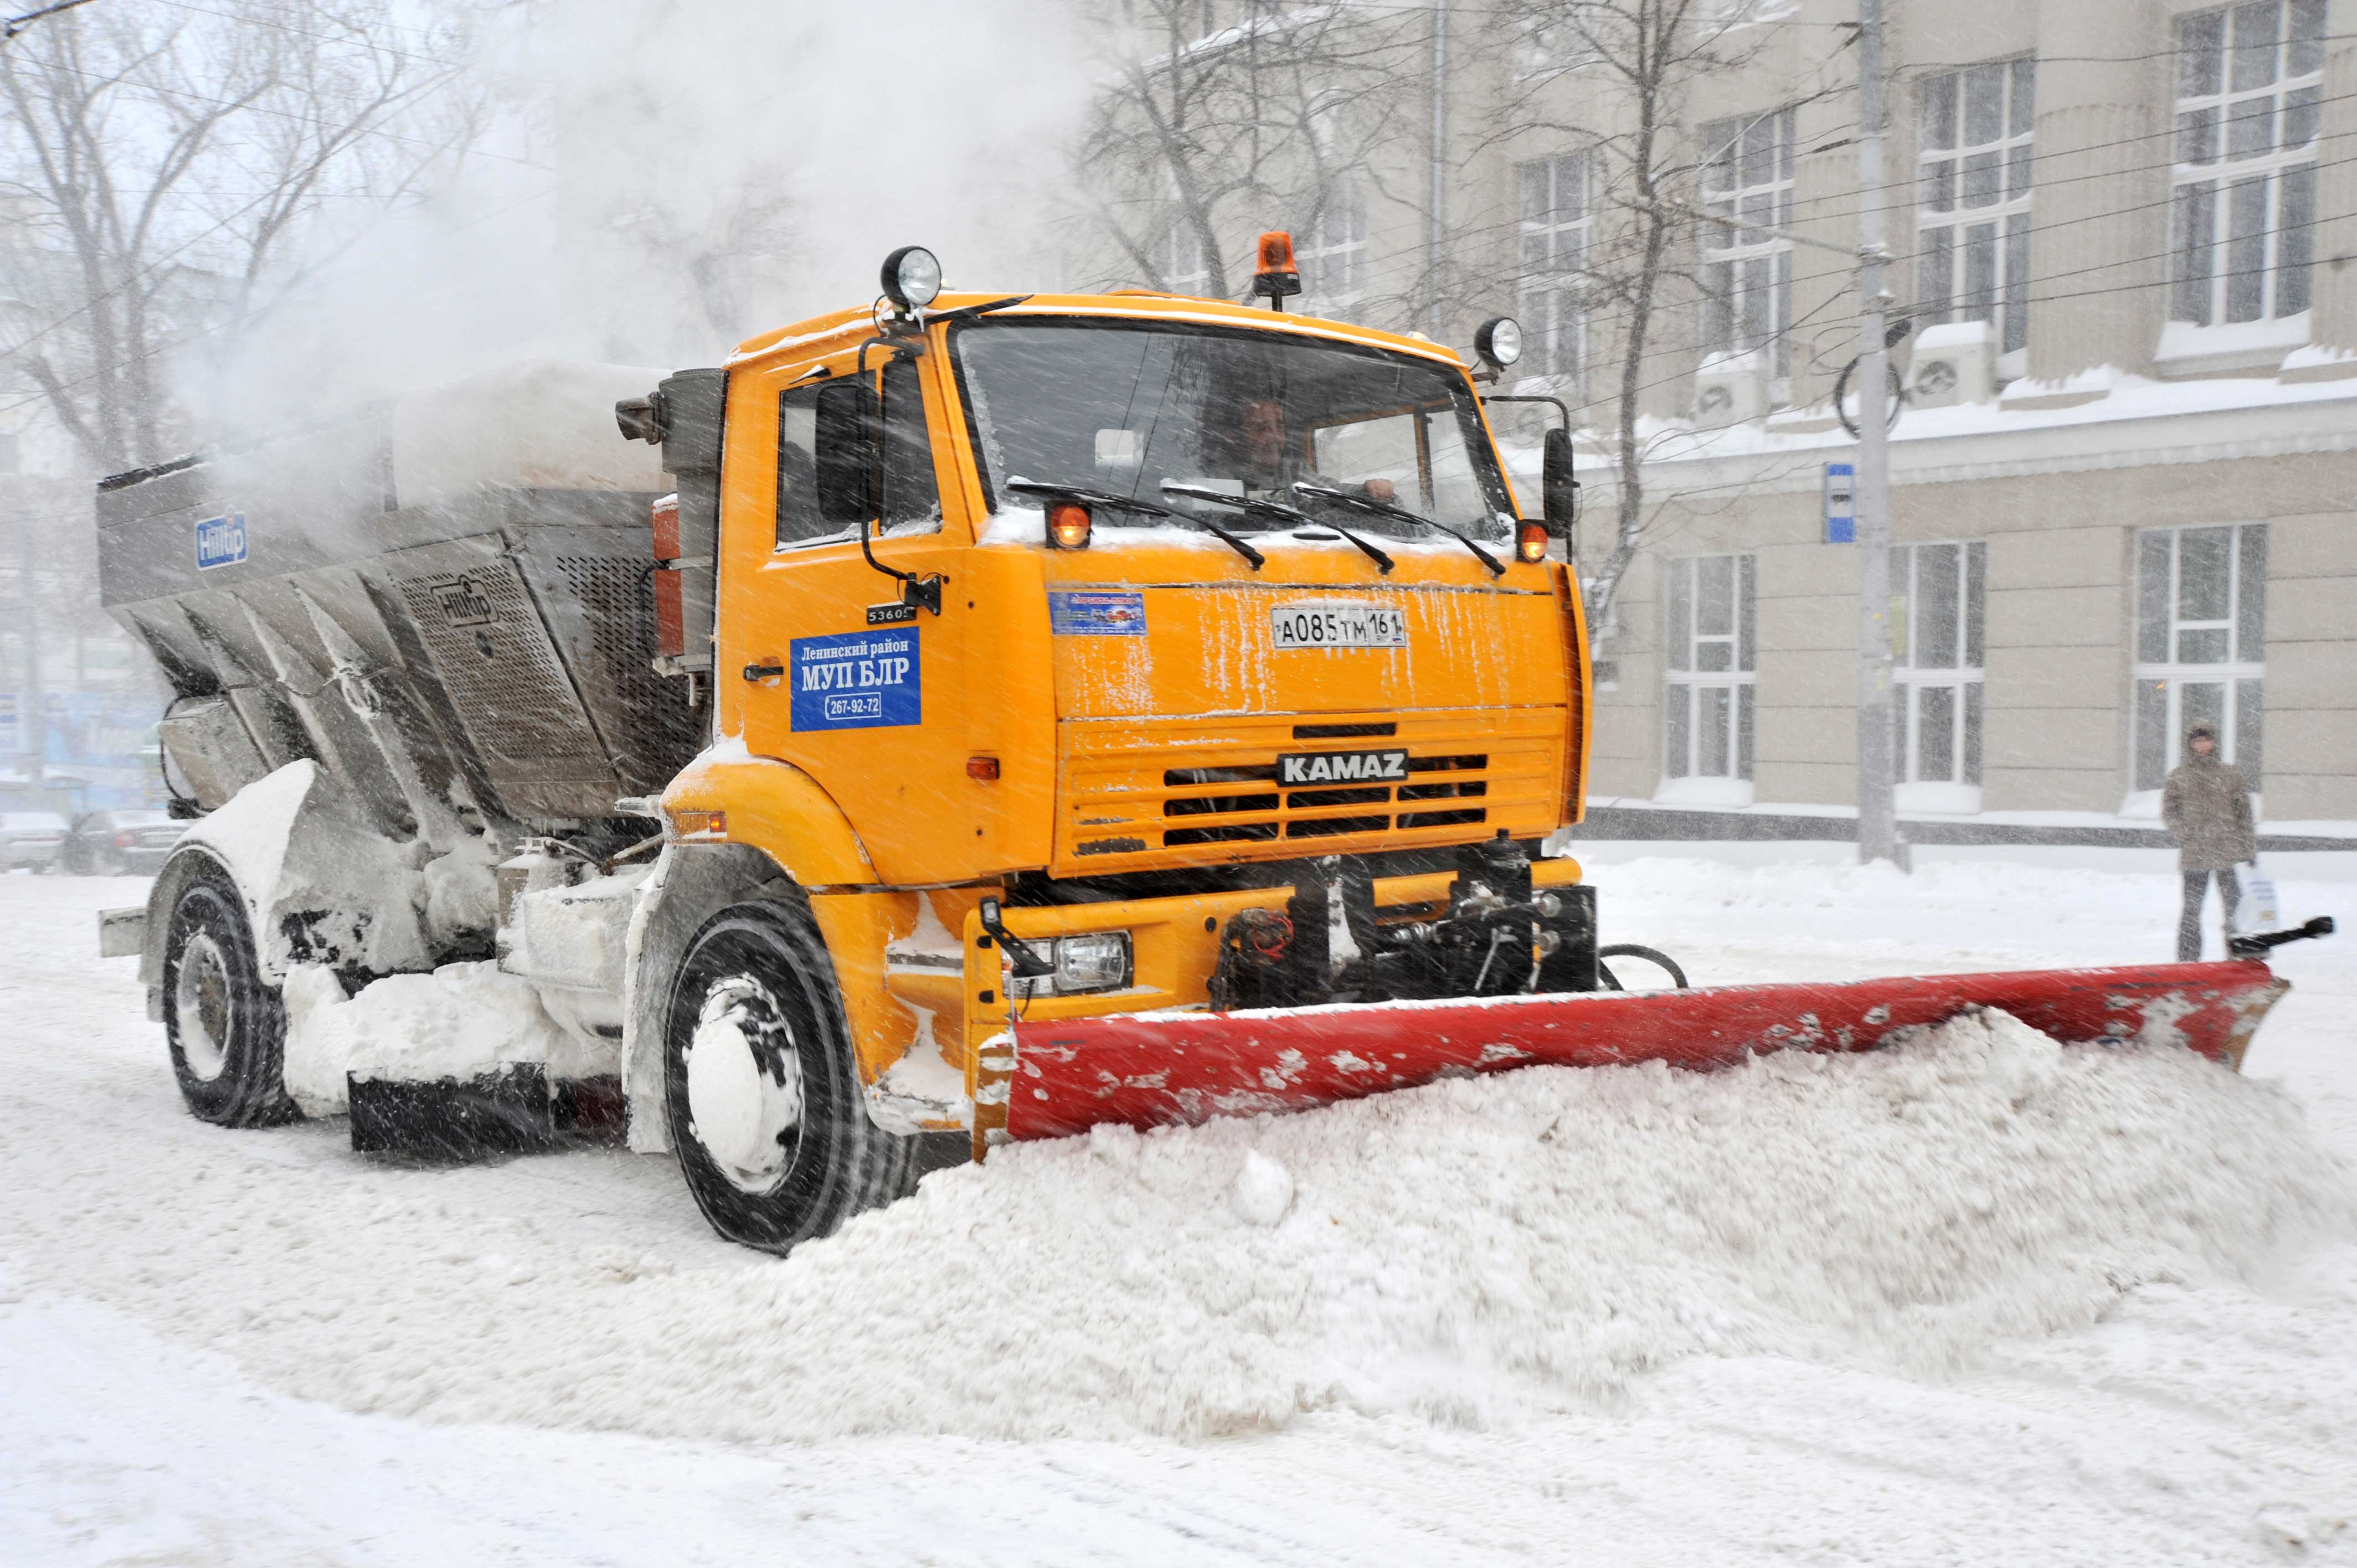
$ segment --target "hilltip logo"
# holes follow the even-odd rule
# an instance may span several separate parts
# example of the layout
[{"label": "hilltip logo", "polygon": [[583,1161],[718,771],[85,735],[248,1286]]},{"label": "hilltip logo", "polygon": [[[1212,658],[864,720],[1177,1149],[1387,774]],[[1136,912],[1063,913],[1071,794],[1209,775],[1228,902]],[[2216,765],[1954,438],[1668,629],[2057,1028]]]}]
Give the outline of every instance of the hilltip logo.
[{"label": "hilltip logo", "polygon": [[196,564],[200,571],[245,562],[248,557],[246,518],[242,511],[231,511],[221,515],[199,521],[194,524]]},{"label": "hilltip logo", "polygon": [[447,623],[455,627],[490,625],[496,618],[495,609],[489,598],[478,590],[470,578],[462,577],[451,583],[437,585],[431,591]]}]

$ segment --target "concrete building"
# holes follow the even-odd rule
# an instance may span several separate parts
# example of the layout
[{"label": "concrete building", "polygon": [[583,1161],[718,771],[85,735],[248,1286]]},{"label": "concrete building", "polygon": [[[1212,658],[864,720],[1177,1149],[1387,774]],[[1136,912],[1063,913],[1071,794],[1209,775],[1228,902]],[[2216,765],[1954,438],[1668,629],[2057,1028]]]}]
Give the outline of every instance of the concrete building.
[{"label": "concrete building", "polygon": [[[1837,812],[1855,803],[1859,571],[1855,548],[1824,542],[1826,465],[1855,459],[1828,399],[1857,341],[1850,265],[1771,230],[1854,247],[1862,206],[1884,209],[1896,306],[1916,330],[1894,359],[1910,396],[1895,429],[1893,642],[1900,662],[1901,813],[1994,822],[2148,817],[2191,721],[2215,722],[2273,823],[2357,820],[2357,0],[2258,0],[2225,7],[2161,0],[1889,0],[1890,121],[1884,189],[1859,188],[1852,5],[1828,0],[1744,8],[1737,0],[1713,53],[1662,97],[1666,196],[1769,228],[1678,223],[1639,369],[1644,497],[1640,552],[1598,635],[1595,796],[1677,807]],[[1532,344],[1508,390],[1564,397],[1592,461],[1579,564],[1592,575],[1611,548],[1618,398],[1628,355],[1627,260],[1637,231],[1622,147],[1638,121],[1623,74],[1551,22],[1579,6],[1434,7],[1399,91],[1425,95],[1432,134],[1391,147],[1349,205],[1352,290],[1363,318],[1466,344],[1482,317],[1517,314]],[[1283,207],[1233,214],[1239,248],[1254,225],[1284,225]],[[1528,442],[1526,409],[1500,424]]]}]

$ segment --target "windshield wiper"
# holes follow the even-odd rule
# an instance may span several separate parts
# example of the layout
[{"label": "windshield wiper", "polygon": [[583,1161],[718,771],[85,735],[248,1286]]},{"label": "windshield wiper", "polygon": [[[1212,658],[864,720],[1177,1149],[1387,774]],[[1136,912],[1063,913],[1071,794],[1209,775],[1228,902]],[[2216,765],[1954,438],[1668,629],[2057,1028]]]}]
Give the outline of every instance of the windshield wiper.
[{"label": "windshield wiper", "polygon": [[1370,515],[1383,516],[1438,531],[1460,542],[1486,566],[1493,577],[1503,576],[1505,569],[1500,562],[1468,535],[1453,528],[1396,506],[1331,488],[1297,480],[1292,487],[1295,492]]},{"label": "windshield wiper", "polygon": [[1316,518],[1298,509],[1268,499],[1233,495],[1206,488],[1166,483],[1161,487],[1164,492],[1232,507],[1251,516],[1279,521],[1290,527],[1329,528],[1373,560],[1383,574],[1389,575],[1395,564],[1392,557],[1370,542],[1336,523]]},{"label": "windshield wiper", "polygon": [[1027,302],[1034,295],[1024,294],[971,305],[948,311],[926,316],[924,319],[927,325],[961,322]]},{"label": "windshield wiper", "polygon": [[1265,564],[1265,557],[1247,542],[1203,520],[1173,511],[1154,503],[1089,489],[1042,483],[1017,478],[1009,480],[1004,488],[1017,493],[1071,500],[1081,504],[1125,510],[1146,517],[1173,520],[1193,524],[1221,539],[1246,559],[1255,572]]}]

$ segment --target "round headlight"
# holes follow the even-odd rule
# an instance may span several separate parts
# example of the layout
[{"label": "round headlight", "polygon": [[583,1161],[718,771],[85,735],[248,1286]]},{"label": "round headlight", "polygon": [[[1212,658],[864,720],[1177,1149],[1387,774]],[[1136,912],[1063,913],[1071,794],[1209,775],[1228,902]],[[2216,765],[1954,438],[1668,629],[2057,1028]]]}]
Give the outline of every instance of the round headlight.
[{"label": "round headlight", "polygon": [[1512,317],[1492,317],[1481,325],[1475,335],[1475,347],[1478,355],[1486,361],[1502,368],[1512,365],[1521,358],[1523,345],[1522,328]]},{"label": "round headlight", "polygon": [[906,246],[895,250],[885,259],[881,277],[882,290],[897,309],[920,308],[930,304],[940,292],[942,278],[940,264],[931,252],[920,246]]}]

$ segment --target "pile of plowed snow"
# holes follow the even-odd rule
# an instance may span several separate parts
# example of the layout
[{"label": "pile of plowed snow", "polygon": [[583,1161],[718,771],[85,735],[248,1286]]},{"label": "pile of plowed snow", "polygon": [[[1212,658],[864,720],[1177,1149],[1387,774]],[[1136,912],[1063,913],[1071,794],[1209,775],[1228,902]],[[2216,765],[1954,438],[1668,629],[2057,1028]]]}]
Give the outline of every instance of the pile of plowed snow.
[{"label": "pile of plowed snow", "polygon": [[1934,1374],[1965,1366],[1991,1340],[2090,1324],[2138,1283],[2253,1275],[2287,1248],[2357,1230],[2357,1186],[2346,1165],[2317,1147],[2289,1096],[2177,1050],[2069,1048],[1999,1015],[1957,1020],[1915,1046],[1862,1057],[1776,1056],[1708,1077],[1649,1068],[1529,1071],[1432,1086],[1304,1115],[1138,1135],[1125,1130],[996,1153],[988,1165],[931,1176],[919,1195],[783,1260],[653,1276],[595,1263],[488,1296],[468,1328],[419,1355],[417,1325],[349,1302],[325,1324],[287,1323],[279,1372],[302,1393],[440,1419],[490,1419],[753,1441],[909,1431],[987,1435],[1202,1434],[1275,1425],[1319,1408],[1413,1412],[1473,1425],[1617,1396],[1644,1371],[1681,1357],[1762,1355]]}]

